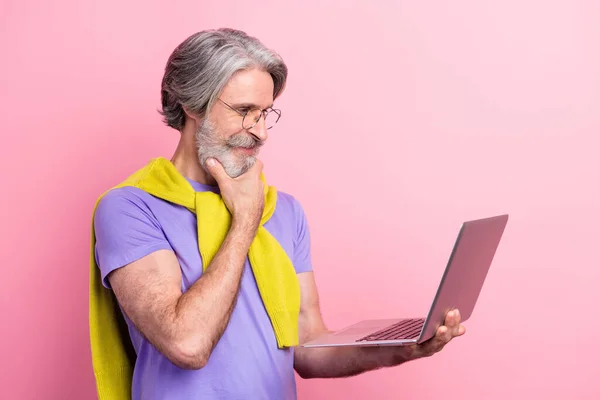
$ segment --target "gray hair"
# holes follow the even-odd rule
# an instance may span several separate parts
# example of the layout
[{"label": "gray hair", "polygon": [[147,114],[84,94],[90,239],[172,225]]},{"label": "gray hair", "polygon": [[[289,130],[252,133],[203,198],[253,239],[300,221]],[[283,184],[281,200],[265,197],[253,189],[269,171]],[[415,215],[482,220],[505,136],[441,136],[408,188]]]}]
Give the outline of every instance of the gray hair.
[{"label": "gray hair", "polygon": [[288,72],[287,67],[279,55],[266,47],[257,39],[241,31],[227,28],[223,28],[216,30],[207,30],[196,33],[186,39],[173,51],[168,60],[162,82],[161,91],[162,109],[160,113],[165,124],[181,132],[185,122],[185,113],[183,107],[202,118],[210,109],[229,80],[238,71],[256,67],[268,72],[274,81],[274,100],[281,94],[285,86]]}]

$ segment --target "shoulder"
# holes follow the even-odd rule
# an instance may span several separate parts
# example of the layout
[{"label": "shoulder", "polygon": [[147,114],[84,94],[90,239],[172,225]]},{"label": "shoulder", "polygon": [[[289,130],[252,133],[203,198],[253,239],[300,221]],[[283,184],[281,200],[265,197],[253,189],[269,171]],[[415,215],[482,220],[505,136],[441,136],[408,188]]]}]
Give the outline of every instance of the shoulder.
[{"label": "shoulder", "polygon": [[164,236],[161,225],[153,211],[153,207],[156,211],[156,199],[145,191],[135,187],[127,186],[112,189],[105,193],[99,200],[93,217],[94,227],[98,239],[110,237],[129,240],[132,235],[139,238],[146,237],[161,238]]},{"label": "shoulder", "polygon": [[293,233],[293,263],[297,273],[312,271],[311,246],[310,230],[307,216],[301,203],[296,197],[286,192],[278,192],[278,200],[277,209],[281,208],[280,212],[285,213],[286,217],[285,223],[286,229],[291,229]]},{"label": "shoulder", "polygon": [[148,193],[134,186],[124,186],[113,188],[109,190],[101,196],[98,202],[98,208],[120,208],[129,204],[145,203],[149,195]]},{"label": "shoulder", "polygon": [[95,224],[99,224],[115,218],[131,218],[136,216],[148,218],[152,218],[151,206],[152,196],[138,188],[129,186],[114,188],[105,193],[98,201],[94,216]]},{"label": "shoulder", "polygon": [[106,287],[110,287],[107,277],[110,272],[158,250],[172,250],[158,221],[152,212],[150,204],[152,197],[140,189],[133,187],[119,187],[106,192],[99,200],[93,218],[93,227],[95,235],[95,252],[96,262],[101,271],[103,283]]},{"label": "shoulder", "polygon": [[306,218],[305,211],[300,201],[293,195],[287,192],[282,191],[278,191],[277,208],[288,213],[293,216],[295,220],[302,220]]}]

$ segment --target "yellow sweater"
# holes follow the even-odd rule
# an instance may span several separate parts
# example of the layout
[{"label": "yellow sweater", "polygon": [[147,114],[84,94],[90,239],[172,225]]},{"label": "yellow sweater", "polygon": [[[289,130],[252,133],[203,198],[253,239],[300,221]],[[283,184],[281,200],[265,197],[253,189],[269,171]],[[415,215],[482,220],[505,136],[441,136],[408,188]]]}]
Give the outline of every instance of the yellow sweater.
[{"label": "yellow sweater", "polygon": [[[95,234],[92,222],[89,313],[90,337],[93,366],[99,399],[122,400],[131,399],[131,386],[135,356],[125,323],[113,293],[102,285],[100,273],[95,257]],[[292,262],[278,242],[263,226],[274,213],[277,199],[277,189],[265,184],[265,206],[260,226],[248,252],[249,259],[261,297],[271,321],[279,348],[298,345],[298,317],[300,305],[300,289]],[[199,246],[204,270],[208,267],[228,232],[231,221],[231,216],[220,195],[210,192],[195,192],[192,186],[177,170],[170,161],[159,156],[115,187],[131,186],[139,188],[156,197],[185,207],[197,215]],[[96,202],[95,210],[104,193]]]}]

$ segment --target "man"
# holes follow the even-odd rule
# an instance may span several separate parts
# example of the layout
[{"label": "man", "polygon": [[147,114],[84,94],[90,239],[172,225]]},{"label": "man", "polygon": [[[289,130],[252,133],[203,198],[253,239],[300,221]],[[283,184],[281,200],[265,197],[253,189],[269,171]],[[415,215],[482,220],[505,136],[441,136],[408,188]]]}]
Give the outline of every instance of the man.
[{"label": "man", "polygon": [[[127,323],[130,339],[136,354],[131,386],[133,399],[296,399],[295,371],[303,378],[346,377],[428,356],[440,351],[452,338],[465,334],[457,311],[448,314],[445,324],[429,342],[418,346],[386,348],[329,348],[309,349],[296,346],[327,331],[320,314],[317,290],[312,270],[309,229],[304,211],[294,196],[270,188],[262,172],[262,162],[256,157],[282,113],[273,104],[285,88],[287,67],[278,55],[242,32],[228,29],[199,32],[179,45],[168,60],[162,84],[162,113],[165,123],[182,134],[172,160],[155,160],[126,183],[107,192],[100,200],[94,214],[94,261],[105,288],[112,290]],[[94,342],[106,340],[100,333]]]}]

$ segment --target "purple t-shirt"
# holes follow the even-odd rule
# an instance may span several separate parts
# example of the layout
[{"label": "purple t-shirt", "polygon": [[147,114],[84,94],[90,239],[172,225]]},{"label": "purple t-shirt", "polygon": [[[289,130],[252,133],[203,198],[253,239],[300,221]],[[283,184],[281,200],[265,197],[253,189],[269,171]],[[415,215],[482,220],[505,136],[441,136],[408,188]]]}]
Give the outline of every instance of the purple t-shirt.
[{"label": "purple t-shirt", "polygon": [[[184,370],[174,365],[143,337],[127,317],[131,340],[138,355],[133,378],[133,399],[153,400],[158,399],[223,399],[284,400],[296,398],[296,386],[293,365],[293,349],[278,349],[270,320],[262,302],[251,267],[246,259],[239,296],[228,325],[205,367],[199,370]],[[183,207],[172,204],[152,196],[137,188],[126,187],[111,190],[99,203],[94,222],[96,237],[96,259],[100,269],[104,285],[109,288],[108,273],[157,250],[166,249],[174,251],[180,264],[182,275],[181,287],[184,292],[202,275],[202,260],[198,249],[196,215]],[[275,212],[264,226],[279,242],[292,261],[297,273],[311,271],[310,236],[304,212],[298,201],[289,194],[279,192]],[[218,193],[218,188],[189,180],[196,191],[212,191]]]}]

